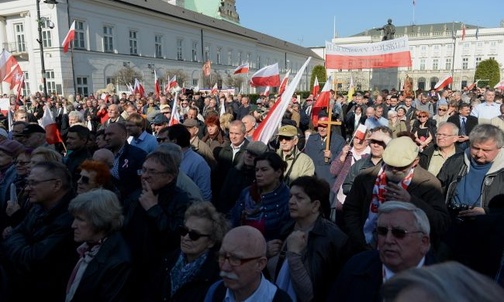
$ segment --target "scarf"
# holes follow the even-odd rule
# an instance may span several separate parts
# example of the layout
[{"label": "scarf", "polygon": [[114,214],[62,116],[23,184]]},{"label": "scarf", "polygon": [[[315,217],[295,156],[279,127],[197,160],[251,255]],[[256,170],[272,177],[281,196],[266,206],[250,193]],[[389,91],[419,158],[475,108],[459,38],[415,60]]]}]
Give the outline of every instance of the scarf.
[{"label": "scarf", "polygon": [[[388,165],[384,164],[379,171],[373,187],[369,213],[363,228],[364,233],[367,244],[373,244],[374,238],[373,234],[375,228],[378,215],[378,209],[380,205],[386,201],[384,195],[386,191],[387,181],[385,171]],[[413,166],[404,179],[399,184],[402,188],[406,190],[411,182],[413,176],[414,168]]]},{"label": "scarf", "polygon": [[188,283],[193,280],[195,276],[200,270],[203,264],[208,256],[208,251],[207,251],[192,262],[186,263],[185,256],[181,251],[179,256],[174,266],[170,272],[171,284],[171,297],[184,285]]}]

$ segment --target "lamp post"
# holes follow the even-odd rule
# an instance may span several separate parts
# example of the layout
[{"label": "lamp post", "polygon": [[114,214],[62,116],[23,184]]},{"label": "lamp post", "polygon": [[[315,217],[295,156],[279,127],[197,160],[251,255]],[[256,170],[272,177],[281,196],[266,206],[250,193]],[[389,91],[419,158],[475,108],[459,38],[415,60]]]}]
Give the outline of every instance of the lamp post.
[{"label": "lamp post", "polygon": [[[42,35],[42,22],[44,22],[41,17],[40,12],[40,1],[42,0],[36,0],[37,17],[38,33],[38,38],[37,42],[39,43],[41,60],[41,70],[43,82],[43,87],[44,97],[46,98],[48,97],[47,90],[47,84],[46,75],[45,64],[44,49]],[[58,2],[55,0],[46,0],[43,2],[49,5],[56,5]]]}]

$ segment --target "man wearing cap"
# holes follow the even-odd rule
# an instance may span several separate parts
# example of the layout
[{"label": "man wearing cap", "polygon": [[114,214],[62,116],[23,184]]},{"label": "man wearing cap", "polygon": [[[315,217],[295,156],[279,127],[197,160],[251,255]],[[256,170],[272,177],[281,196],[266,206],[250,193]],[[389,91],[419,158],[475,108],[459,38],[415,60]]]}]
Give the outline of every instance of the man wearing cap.
[{"label": "man wearing cap", "polygon": [[376,240],[373,233],[375,228],[378,209],[381,204],[390,200],[395,200],[412,203],[423,210],[428,216],[432,229],[431,237],[439,238],[449,225],[450,219],[445,204],[439,180],[418,165],[419,159],[419,147],[408,137],[401,137],[391,140],[383,153],[383,162],[373,167],[363,170],[356,178],[343,206],[344,218],[347,234],[363,249],[375,248]]},{"label": "man wearing cap", "polygon": [[41,146],[53,148],[53,146],[49,145],[46,140],[46,132],[44,128],[37,124],[27,124],[21,133],[24,137],[23,143],[26,148],[34,149]]},{"label": "man wearing cap", "polygon": [[[161,129],[168,127],[169,121],[169,119],[165,113],[159,113],[152,119],[151,124],[153,131],[153,135],[155,135],[157,137]],[[171,115],[171,110],[170,113]]]},{"label": "man wearing cap", "polygon": [[335,177],[330,172],[330,166],[333,159],[341,151],[345,144],[345,141],[342,136],[334,132],[331,133],[329,150],[326,150],[326,140],[330,138],[327,136],[328,122],[328,116],[323,116],[318,119],[317,133],[310,135],[307,141],[304,151],[312,160],[315,166],[315,173],[318,177],[323,179],[328,182],[331,187],[334,185]]},{"label": "man wearing cap", "polygon": [[209,146],[199,139],[198,134],[200,130],[197,119],[189,118],[184,120],[183,125],[186,127],[190,134],[190,141],[192,149],[204,158],[207,163],[211,169],[215,168],[217,163],[215,159],[212,151]]},{"label": "man wearing cap", "polygon": [[307,155],[301,152],[297,147],[298,139],[297,127],[290,125],[285,125],[280,128],[277,135],[278,136],[279,148],[277,152],[287,164],[287,168],[284,174],[284,181],[288,185],[294,180],[301,176],[313,176],[315,172],[315,166],[313,160]]}]

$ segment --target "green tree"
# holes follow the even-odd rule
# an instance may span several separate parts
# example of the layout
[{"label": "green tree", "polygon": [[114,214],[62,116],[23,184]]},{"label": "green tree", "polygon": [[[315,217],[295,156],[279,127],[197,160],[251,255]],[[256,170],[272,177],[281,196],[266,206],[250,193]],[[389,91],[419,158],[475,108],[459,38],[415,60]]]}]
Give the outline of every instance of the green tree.
[{"label": "green tree", "polygon": [[324,66],[320,65],[315,65],[312,71],[310,82],[310,91],[312,91],[315,79],[317,76],[320,87],[320,91],[321,90],[327,79],[327,72]]},{"label": "green tree", "polygon": [[500,80],[500,72],[499,63],[494,59],[488,59],[480,62],[475,72],[475,77],[474,75],[475,80],[489,80],[487,81],[482,81],[482,84],[487,85],[494,87]]}]

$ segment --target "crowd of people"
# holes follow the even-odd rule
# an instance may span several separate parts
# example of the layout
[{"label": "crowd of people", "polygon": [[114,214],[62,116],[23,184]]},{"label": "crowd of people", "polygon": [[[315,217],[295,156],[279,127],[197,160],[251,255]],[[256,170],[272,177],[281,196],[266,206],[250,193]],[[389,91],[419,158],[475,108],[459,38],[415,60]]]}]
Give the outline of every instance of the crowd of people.
[{"label": "crowd of people", "polygon": [[[401,90],[364,91],[348,97],[332,91],[329,106],[318,113],[318,119],[311,119],[316,96],[293,97],[273,138],[266,144],[252,138],[279,96],[261,96],[253,102],[248,95],[196,92],[142,96],[138,93],[94,96],[44,96],[38,93],[20,100],[10,97],[9,117],[0,115],[0,301],[328,301],[381,301],[385,298],[412,301],[477,301],[500,301],[504,295],[504,110],[502,93],[487,87],[466,91],[417,91],[412,96]],[[53,133],[40,125],[44,115],[49,113],[58,126],[61,139],[47,139]]]}]

